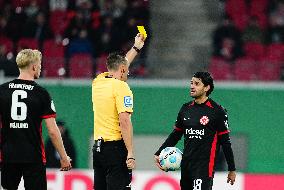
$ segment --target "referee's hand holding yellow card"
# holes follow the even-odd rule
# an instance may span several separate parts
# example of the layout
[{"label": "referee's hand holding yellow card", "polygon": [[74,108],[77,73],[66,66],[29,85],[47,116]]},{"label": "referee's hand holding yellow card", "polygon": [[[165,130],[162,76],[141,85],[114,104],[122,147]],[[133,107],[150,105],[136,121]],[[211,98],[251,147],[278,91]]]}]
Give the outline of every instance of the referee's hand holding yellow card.
[{"label": "referee's hand holding yellow card", "polygon": [[139,33],[143,35],[143,41],[145,41],[147,37],[147,34],[145,29],[144,26],[137,26]]}]

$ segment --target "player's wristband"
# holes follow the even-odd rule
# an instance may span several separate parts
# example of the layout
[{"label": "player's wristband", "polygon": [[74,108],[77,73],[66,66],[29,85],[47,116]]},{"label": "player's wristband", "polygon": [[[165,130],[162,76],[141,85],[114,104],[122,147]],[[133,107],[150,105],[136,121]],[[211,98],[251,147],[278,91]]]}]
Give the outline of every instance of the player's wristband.
[{"label": "player's wristband", "polygon": [[136,159],[131,157],[126,160],[132,160],[130,159],[134,160]]},{"label": "player's wristband", "polygon": [[135,46],[131,47],[138,53],[140,52],[140,49]]}]

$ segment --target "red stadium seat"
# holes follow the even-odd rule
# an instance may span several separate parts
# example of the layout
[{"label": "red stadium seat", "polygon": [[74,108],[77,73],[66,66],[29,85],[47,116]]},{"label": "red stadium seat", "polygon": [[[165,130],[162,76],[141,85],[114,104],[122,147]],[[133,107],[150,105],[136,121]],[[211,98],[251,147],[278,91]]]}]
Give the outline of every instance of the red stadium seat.
[{"label": "red stadium seat", "polygon": [[19,7],[24,7],[28,5],[29,5],[30,1],[31,0],[11,0],[12,5],[14,8]]},{"label": "red stadium seat", "polygon": [[255,61],[251,58],[247,57],[242,57],[244,58],[240,58],[235,61],[235,76],[236,80],[245,81],[255,80],[257,79],[256,75],[257,71],[257,66]]},{"label": "red stadium seat", "polygon": [[244,49],[246,56],[252,58],[256,60],[258,60],[264,56],[265,54],[265,46],[263,44],[256,42],[248,42],[244,44]]},{"label": "red stadium seat", "polygon": [[69,73],[71,78],[89,78],[93,77],[93,60],[91,55],[89,54],[75,54],[70,58],[69,67]]},{"label": "red stadium seat", "polygon": [[258,79],[263,81],[267,81],[280,80],[281,70],[281,62],[275,59],[272,59],[268,57],[265,57],[267,58],[263,58],[259,63],[258,70]]},{"label": "red stadium seat", "polygon": [[225,6],[225,10],[227,14],[231,17],[237,28],[238,28],[242,31],[246,26],[248,22],[249,17],[248,14],[248,8],[244,0],[227,0]]},{"label": "red stadium seat", "polygon": [[284,61],[284,44],[280,44],[276,43],[274,44],[270,44],[267,48],[266,53],[267,51],[266,57],[268,57],[272,59],[275,59],[279,61]]},{"label": "red stadium seat", "polygon": [[68,12],[63,11],[59,10],[54,11],[50,12],[50,24],[49,22],[52,31],[55,35],[59,34],[62,35],[67,27],[70,21],[68,16]]},{"label": "red stadium seat", "polygon": [[267,9],[269,1],[268,3],[268,0],[251,0],[250,5],[250,14],[252,15],[256,15],[260,13],[265,13]]},{"label": "red stadium seat", "polygon": [[28,48],[33,49],[38,49],[38,41],[36,39],[32,38],[22,38],[18,41],[18,45],[17,49],[19,52],[19,50]]},{"label": "red stadium seat", "polygon": [[55,40],[45,40],[43,44],[43,75],[46,77],[63,77],[65,74],[65,61],[64,54],[65,48],[61,43],[59,44],[54,41]]},{"label": "red stadium seat", "polygon": [[43,55],[46,56],[57,57],[55,56],[59,57],[63,57],[65,52],[65,46],[62,45],[62,43],[57,43],[55,40],[51,39],[52,40],[48,40],[44,41],[43,46]]},{"label": "red stadium seat", "polygon": [[13,52],[13,42],[9,39],[5,37],[1,37],[0,40],[0,44],[5,46],[6,52],[5,50],[5,54],[12,52]]},{"label": "red stadium seat", "polygon": [[66,73],[65,70],[65,60],[63,56],[57,57],[44,56],[43,59],[43,76],[50,78],[56,77],[57,78],[64,77]]},{"label": "red stadium seat", "polygon": [[226,62],[223,58],[216,57],[212,57],[210,61],[209,70],[212,74],[215,80],[231,80],[233,79],[233,75],[232,70],[233,72],[233,67],[230,63]]},{"label": "red stadium seat", "polygon": [[97,75],[99,74],[107,71],[106,64],[107,58],[107,54],[102,54],[98,59],[97,57],[96,64],[96,75]]}]

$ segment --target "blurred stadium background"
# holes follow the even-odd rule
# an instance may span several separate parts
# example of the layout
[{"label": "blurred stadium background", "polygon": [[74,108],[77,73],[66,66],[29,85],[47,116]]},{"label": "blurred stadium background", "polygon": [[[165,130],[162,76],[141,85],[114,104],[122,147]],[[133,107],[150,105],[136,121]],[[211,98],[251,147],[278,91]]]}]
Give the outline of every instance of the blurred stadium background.
[{"label": "blurred stadium background", "polygon": [[[211,96],[228,109],[233,147],[238,170],[237,183],[233,186],[226,185],[226,168],[221,157],[213,189],[244,190],[284,190],[284,184],[283,118],[284,108],[284,0],[278,0],[118,0],[0,0],[0,82],[2,83],[18,75],[14,57],[21,48],[39,48],[43,53],[43,61],[42,76],[39,83],[46,87],[51,94],[55,102],[59,119],[64,120],[76,147],[77,157],[77,165],[74,171],[63,173],[53,169],[48,170],[48,190],[92,190],[91,152],[93,131],[93,118],[91,96],[91,79],[106,69],[104,64],[108,53],[114,51],[128,51],[137,32],[136,25],[144,25],[149,35],[144,48],[131,69],[131,78],[129,82],[135,97],[135,111],[133,117],[137,163],[137,168],[134,173],[133,188],[139,190],[179,190],[178,172],[164,174],[156,169],[153,163],[153,153],[170,132],[180,106],[189,99],[188,92],[189,81],[193,73],[199,70],[209,70],[216,80],[216,89]],[[183,147],[181,142],[178,146]]]}]

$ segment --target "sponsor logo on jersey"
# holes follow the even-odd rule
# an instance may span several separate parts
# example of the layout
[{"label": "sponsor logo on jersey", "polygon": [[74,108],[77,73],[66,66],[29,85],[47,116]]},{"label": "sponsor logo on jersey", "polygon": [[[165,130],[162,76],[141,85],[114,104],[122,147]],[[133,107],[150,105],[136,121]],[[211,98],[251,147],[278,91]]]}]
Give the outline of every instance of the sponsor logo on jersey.
[{"label": "sponsor logo on jersey", "polygon": [[205,130],[203,129],[198,130],[197,128],[196,130],[191,128],[190,129],[186,129],[186,135],[189,135],[189,138],[193,138],[202,139],[201,135],[202,136],[204,136]]},{"label": "sponsor logo on jersey", "polygon": [[131,96],[124,96],[124,106],[128,108],[128,107],[132,107],[133,104]]},{"label": "sponsor logo on jersey", "polygon": [[203,125],[207,125],[209,121],[209,118],[206,116],[202,116],[200,119],[200,123]]}]

